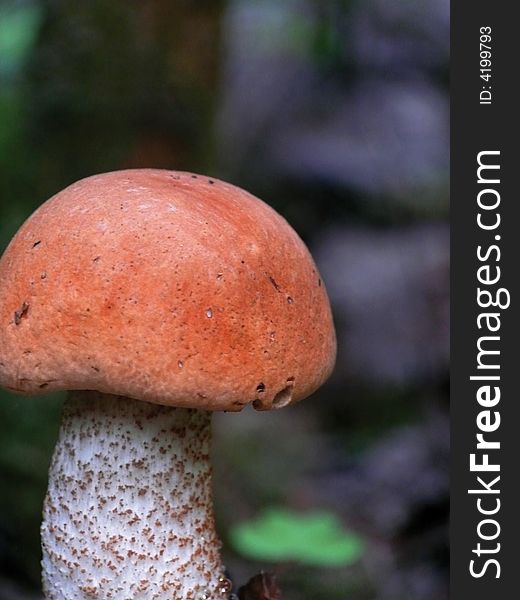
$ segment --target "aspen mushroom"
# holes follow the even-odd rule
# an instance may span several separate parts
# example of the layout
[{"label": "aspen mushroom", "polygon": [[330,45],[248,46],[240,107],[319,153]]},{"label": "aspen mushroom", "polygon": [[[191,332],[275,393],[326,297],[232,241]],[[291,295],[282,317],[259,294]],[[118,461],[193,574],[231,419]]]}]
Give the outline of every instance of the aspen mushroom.
[{"label": "aspen mushroom", "polygon": [[51,464],[42,529],[44,591],[48,599],[160,599],[193,600],[227,598],[230,592],[219,554],[220,543],[214,528],[209,457],[211,411],[239,411],[250,402],[257,410],[277,409],[308,396],[328,378],[335,359],[335,336],[327,294],[308,250],[286,221],[262,201],[227,183],[193,174],[150,169],[121,171],[94,176],[75,183],[43,204],[22,226],[0,260],[0,386],[26,395],[68,389],[59,437]]}]

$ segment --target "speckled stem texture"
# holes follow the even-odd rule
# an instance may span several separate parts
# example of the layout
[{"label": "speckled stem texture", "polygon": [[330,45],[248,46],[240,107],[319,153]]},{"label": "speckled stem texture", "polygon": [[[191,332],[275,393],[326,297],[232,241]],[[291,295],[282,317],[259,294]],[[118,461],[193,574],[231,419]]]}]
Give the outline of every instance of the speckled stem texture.
[{"label": "speckled stem texture", "polygon": [[212,504],[209,452],[210,436],[210,413],[189,409],[172,408],[100,393],[83,391],[70,393],[66,403],[58,442],[51,465],[42,529],[44,592],[49,600],[104,599],[183,600],[223,599],[229,596],[229,583],[224,577],[219,554],[220,542],[215,532]]}]

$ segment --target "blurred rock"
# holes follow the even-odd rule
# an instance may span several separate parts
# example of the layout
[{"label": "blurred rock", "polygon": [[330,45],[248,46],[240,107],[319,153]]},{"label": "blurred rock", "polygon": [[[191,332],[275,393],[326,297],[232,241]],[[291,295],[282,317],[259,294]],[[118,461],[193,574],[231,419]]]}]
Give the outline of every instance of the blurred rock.
[{"label": "blurred rock", "polygon": [[291,40],[290,32],[293,18],[307,3],[300,1],[278,2],[271,0],[260,2],[253,0],[236,0],[229,2],[223,29],[224,56],[220,108],[218,122],[220,154],[219,158],[225,170],[239,172],[251,167],[261,173],[261,169],[249,160],[263,144],[271,131],[279,126],[295,106],[300,106],[308,88],[314,79],[313,68]]},{"label": "blurred rock", "polygon": [[335,374],[337,383],[356,380],[376,386],[391,384],[408,385],[426,381],[444,380],[447,376],[449,357],[449,230],[447,225],[433,224],[402,228],[394,228],[385,230],[364,228],[337,228],[324,233],[314,249],[314,254],[330,295],[336,320],[338,337],[338,361]]},{"label": "blurred rock", "polygon": [[[315,492],[309,492],[318,504],[332,507],[350,523],[356,523],[373,538],[397,541],[404,543],[413,539],[418,530],[426,538],[429,530],[439,525],[444,525],[449,502],[449,422],[445,415],[438,413],[430,416],[426,422],[417,425],[398,428],[369,448],[358,460],[319,477],[319,481],[313,481]],[[417,559],[422,551],[414,552]]]},{"label": "blurred rock", "polygon": [[415,0],[411,2],[389,2],[385,0],[365,0],[354,4],[351,16],[351,35],[347,38],[353,51],[354,58],[361,68],[369,68],[402,73],[403,71],[430,68],[444,68],[449,61],[450,35],[450,0]]},{"label": "blurred rock", "polygon": [[[379,202],[386,196],[418,213],[433,210],[445,210],[448,196],[441,191],[447,180],[449,157],[448,103],[446,97],[428,83],[414,81],[410,82],[365,80],[347,89],[322,89],[308,96],[309,105],[306,114],[288,115],[283,127],[278,127],[272,135],[268,159],[273,162],[270,168],[292,178],[353,190],[371,196],[370,202]],[[439,193],[424,194],[427,188],[432,188]]]},{"label": "blurred rock", "polygon": [[444,600],[448,598],[447,580],[449,557],[448,525],[449,499],[449,421],[446,415],[434,413],[423,423],[398,429],[372,446],[355,462],[318,477],[313,483],[313,489],[301,492],[313,496],[316,504],[329,507],[341,514],[345,522],[364,534],[369,547],[365,555],[366,567],[372,584],[378,589],[377,600]]},{"label": "blurred rock", "polygon": [[[231,3],[226,16],[224,34],[226,49],[218,131],[221,164],[224,171],[257,189],[292,182],[354,192],[372,203],[390,200],[417,214],[447,211],[448,197],[447,190],[449,155],[449,109],[446,91],[421,74],[404,69],[381,73],[368,69],[361,78],[356,70],[345,76],[347,57],[325,60],[312,42],[324,28],[329,28],[329,36],[351,41],[346,32],[334,31],[337,22],[321,22],[312,2],[301,0],[284,3],[237,0]],[[362,28],[365,13],[360,9],[343,12],[339,24],[349,18],[349,27]],[[388,3],[373,1],[381,12]],[[415,15],[428,20],[428,9]],[[408,47],[411,56],[417,56],[416,48]],[[418,32],[418,40],[422,42],[425,36]],[[324,8],[334,3],[328,2],[319,6]],[[395,36],[396,43],[401,40],[400,33]]]},{"label": "blurred rock", "polygon": [[332,505],[350,521],[358,522],[375,536],[398,539],[412,534],[417,520],[421,520],[428,510],[432,512],[426,518],[425,530],[436,525],[432,517],[437,506],[441,513],[446,507],[449,496],[449,427],[447,417],[436,415],[423,424],[398,429],[376,444],[354,465],[323,477],[318,486],[317,496],[327,505]]},{"label": "blurred rock", "polygon": [[385,573],[385,577],[380,577],[379,581],[380,585],[377,600],[448,600],[448,589],[446,572],[436,568],[434,564],[419,563],[418,565],[405,570],[397,570],[390,573]]}]

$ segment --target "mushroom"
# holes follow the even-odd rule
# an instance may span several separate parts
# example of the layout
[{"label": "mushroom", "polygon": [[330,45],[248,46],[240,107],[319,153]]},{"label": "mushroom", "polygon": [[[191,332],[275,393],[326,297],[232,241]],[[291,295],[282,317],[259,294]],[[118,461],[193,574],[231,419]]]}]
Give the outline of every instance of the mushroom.
[{"label": "mushroom", "polygon": [[53,600],[133,598],[192,600],[228,598],[230,586],[224,575],[213,517],[209,452],[211,411],[239,411],[251,403],[258,410],[278,409],[312,394],[330,374],[335,358],[335,337],[328,297],[311,256],[302,241],[281,216],[257,198],[228,183],[188,173],[144,169],[107,173],[78,181],[43,204],[18,231],[0,260],[0,386],[26,395],[68,389],[59,437],[51,464],[42,529],[44,591]]}]

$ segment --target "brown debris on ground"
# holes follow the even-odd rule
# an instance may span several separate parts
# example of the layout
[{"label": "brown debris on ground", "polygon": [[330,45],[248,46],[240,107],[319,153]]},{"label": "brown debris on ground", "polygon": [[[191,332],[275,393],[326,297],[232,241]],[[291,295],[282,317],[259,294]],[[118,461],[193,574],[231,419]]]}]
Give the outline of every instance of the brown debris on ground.
[{"label": "brown debris on ground", "polygon": [[281,591],[276,582],[275,576],[272,574],[263,572],[253,577],[243,586],[238,591],[239,600],[281,600],[282,596]]}]

